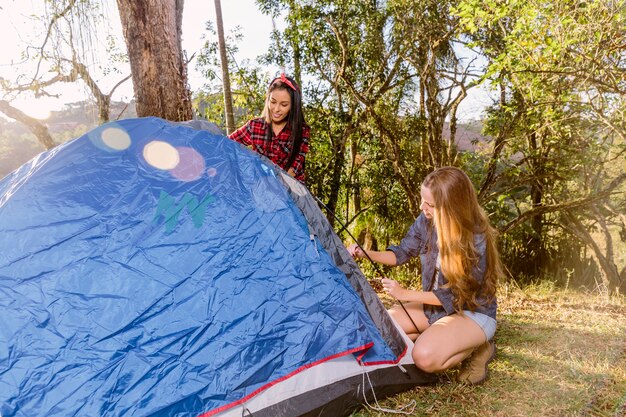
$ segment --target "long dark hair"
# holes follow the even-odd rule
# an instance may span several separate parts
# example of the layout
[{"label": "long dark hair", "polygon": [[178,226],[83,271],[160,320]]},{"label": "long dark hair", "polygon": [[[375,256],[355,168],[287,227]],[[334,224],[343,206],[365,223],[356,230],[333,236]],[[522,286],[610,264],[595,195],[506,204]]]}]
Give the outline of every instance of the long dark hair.
[{"label": "long dark hair", "polygon": [[[269,85],[266,95],[265,106],[262,115],[265,119],[266,123],[271,127],[271,119],[269,109],[269,101],[270,93],[275,90],[285,90],[289,93],[291,100],[291,107],[288,116],[288,123],[291,128],[290,142],[292,143],[292,148],[285,169],[289,169],[293,163],[300,150],[303,141],[302,134],[303,128],[306,124],[302,107],[302,97],[300,89],[294,79],[281,74],[281,76],[274,79]],[[271,140],[272,136],[272,129],[269,128],[267,134],[267,141]]]}]

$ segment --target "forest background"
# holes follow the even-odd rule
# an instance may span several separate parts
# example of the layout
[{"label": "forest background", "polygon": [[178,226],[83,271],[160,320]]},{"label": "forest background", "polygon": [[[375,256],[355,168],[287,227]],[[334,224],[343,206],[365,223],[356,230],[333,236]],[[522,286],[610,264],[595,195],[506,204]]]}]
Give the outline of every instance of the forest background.
[{"label": "forest background", "polygon": [[[278,67],[293,75],[303,89],[306,119],[313,131],[311,150],[307,160],[307,187],[323,201],[330,221],[349,244],[348,229],[366,248],[383,248],[400,240],[419,212],[419,184],[426,174],[439,166],[456,165],[468,172],[492,221],[500,233],[500,246],[508,273],[507,281],[521,285],[543,280],[594,291],[607,297],[625,293],[626,278],[626,1],[590,1],[402,0],[256,0],[259,11],[281,23],[271,34],[270,48],[255,61],[237,59],[240,29],[224,34],[219,1],[214,1],[217,19],[206,23],[206,42],[200,51],[184,51],[181,46],[183,1],[149,1],[140,10],[129,0],[116,1],[124,37],[111,35],[103,2],[95,0],[42,1],[42,14],[33,17],[40,35],[22,54],[35,70],[0,79],[0,162],[4,175],[38,153],[76,137],[97,124],[118,118],[153,115],[172,120],[207,118],[227,132],[261,112],[266,87]],[[11,104],[22,96],[45,97],[58,83],[87,92],[88,101],[73,103],[46,120],[34,119]],[[475,122],[459,121],[459,108],[477,88],[489,89],[496,98]],[[186,76],[191,65],[205,76],[205,86],[190,92]],[[397,276],[409,285],[415,285],[420,268],[416,262]],[[135,96],[131,103],[116,101],[117,89],[131,82]],[[106,62],[95,58],[96,38],[106,39]],[[145,44],[153,44],[146,59]],[[4,1],[0,8],[11,7],[11,1]],[[105,88],[103,79],[116,80]]]},{"label": "forest background", "polygon": [[[224,34],[220,1],[204,2],[206,8],[215,6],[215,19],[206,23],[206,42],[197,50],[182,50],[183,8],[195,0],[31,0],[40,11],[29,16],[30,27],[19,38],[28,42],[21,55],[0,78],[0,178],[45,149],[51,149],[106,121],[135,116],[157,116],[172,120],[204,118],[219,125],[225,133],[261,112],[267,83],[282,69],[302,85],[307,122],[312,126],[312,147],[307,159],[307,188],[325,204],[328,219],[347,244],[353,241],[347,230],[367,247],[380,249],[399,241],[418,214],[420,182],[429,171],[442,165],[456,165],[468,172],[492,221],[500,233],[500,247],[508,273],[499,290],[498,353],[486,385],[475,387],[452,383],[456,369],[443,374],[437,385],[420,387],[380,402],[383,408],[394,409],[413,404],[412,416],[626,416],[626,287],[626,0],[507,0],[256,0],[255,7],[276,24],[257,60],[241,59],[242,28]],[[46,119],[34,118],[16,104],[27,99],[34,105],[55,95],[58,88],[87,95],[88,100],[72,102]],[[411,287],[419,287],[419,264],[385,271]],[[473,121],[463,117],[480,89],[494,98]],[[0,16],[24,4],[24,0],[0,0]],[[395,415],[363,407],[353,417],[375,417]],[[207,81],[191,92],[188,76],[193,70]],[[370,264],[362,262],[367,277],[376,276]],[[131,84],[132,100],[120,92]]]}]

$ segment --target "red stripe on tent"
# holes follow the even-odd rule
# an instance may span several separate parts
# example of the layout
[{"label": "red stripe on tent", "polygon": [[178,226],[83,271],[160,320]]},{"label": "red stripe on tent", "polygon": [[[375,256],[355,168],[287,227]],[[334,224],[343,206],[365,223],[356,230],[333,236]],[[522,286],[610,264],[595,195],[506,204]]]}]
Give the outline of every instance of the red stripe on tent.
[{"label": "red stripe on tent", "polygon": [[229,404],[227,404],[218,408],[199,415],[198,417],[208,417],[243,403],[263,391],[278,383],[291,377],[307,369],[327,361],[350,354],[362,351],[364,352],[361,356],[374,345],[373,341],[360,347],[354,348],[344,352],[339,353],[306,365],[296,370],[291,373],[273,381],[259,388],[250,394],[241,399]]},{"label": "red stripe on tent", "polygon": [[365,355],[365,352],[358,356],[357,360],[361,365],[366,366],[384,365],[386,364],[393,365],[398,364],[405,355],[407,352],[408,345],[405,345],[404,349],[400,355],[398,355],[397,359],[392,361],[377,361],[365,362],[361,362],[361,358]]}]

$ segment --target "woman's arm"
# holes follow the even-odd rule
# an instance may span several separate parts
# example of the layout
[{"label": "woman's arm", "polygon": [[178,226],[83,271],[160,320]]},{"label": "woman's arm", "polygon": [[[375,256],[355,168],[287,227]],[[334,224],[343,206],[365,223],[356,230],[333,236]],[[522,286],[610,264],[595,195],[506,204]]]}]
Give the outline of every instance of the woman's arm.
[{"label": "woman's arm", "polygon": [[397,281],[386,278],[382,278],[383,289],[399,301],[409,301],[418,302],[422,304],[435,305],[442,305],[438,297],[431,291],[428,292],[411,290],[403,288]]},{"label": "woman's arm", "polygon": [[347,247],[350,254],[355,258],[365,258],[369,257],[372,261],[380,263],[387,265],[396,266],[396,256],[394,252],[388,250],[386,251],[364,251],[358,244],[353,244]]},{"label": "woman's arm", "polygon": [[[384,251],[367,251],[367,254],[373,261],[388,265],[394,266],[401,265],[407,262],[413,257],[417,257],[424,243],[425,228],[427,227],[427,221],[423,214],[420,214],[400,243],[400,245],[391,245]],[[358,244],[351,244],[347,249],[354,258],[364,258],[366,255]]]},{"label": "woman's arm", "polygon": [[249,121],[238,129],[233,132],[227,137],[246,146],[251,146],[253,143],[249,126],[250,126],[250,121]]}]

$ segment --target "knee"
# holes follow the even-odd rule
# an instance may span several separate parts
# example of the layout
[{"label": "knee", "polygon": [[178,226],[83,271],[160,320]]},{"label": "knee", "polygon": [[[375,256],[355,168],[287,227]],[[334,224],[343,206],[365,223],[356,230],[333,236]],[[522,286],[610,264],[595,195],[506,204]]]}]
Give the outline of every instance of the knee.
[{"label": "knee", "polygon": [[404,323],[404,317],[399,315],[397,310],[394,308],[392,308],[387,310],[388,313],[391,318],[398,324],[399,324],[402,329],[406,332],[406,329]]},{"label": "knee", "polygon": [[405,321],[406,321],[406,315],[403,311],[399,311],[397,305],[396,305],[391,308],[387,310],[388,313],[396,322],[401,323]]},{"label": "knee", "polygon": [[417,330],[413,324],[409,320],[405,312],[400,312],[394,308],[387,310],[390,316],[402,329],[409,336],[417,334]]},{"label": "knee", "polygon": [[421,344],[417,343],[414,347],[412,351],[412,357],[414,362],[417,367],[424,371],[429,373],[436,372],[442,370],[442,364],[441,364],[436,351],[432,346],[425,344]]}]

